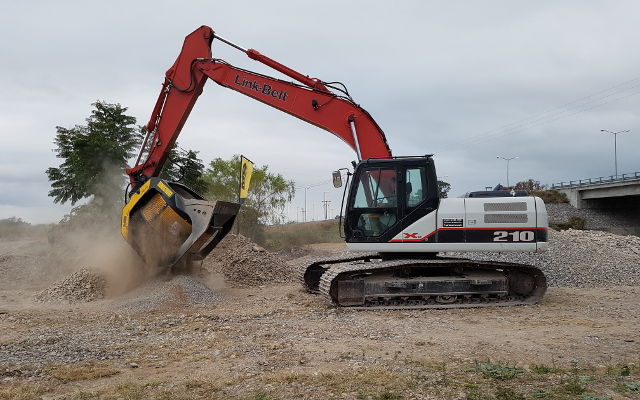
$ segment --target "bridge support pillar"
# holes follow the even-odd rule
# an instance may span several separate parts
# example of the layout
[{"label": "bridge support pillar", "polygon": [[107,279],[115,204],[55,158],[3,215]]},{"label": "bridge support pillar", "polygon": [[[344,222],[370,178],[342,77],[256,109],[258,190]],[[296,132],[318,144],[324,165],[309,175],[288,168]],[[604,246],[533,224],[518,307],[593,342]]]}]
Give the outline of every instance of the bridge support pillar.
[{"label": "bridge support pillar", "polygon": [[583,203],[584,203],[582,199],[581,193],[579,190],[571,189],[562,189],[557,191],[561,192],[559,193],[564,193],[567,197],[569,199],[569,203],[574,207],[578,209],[586,208]]}]

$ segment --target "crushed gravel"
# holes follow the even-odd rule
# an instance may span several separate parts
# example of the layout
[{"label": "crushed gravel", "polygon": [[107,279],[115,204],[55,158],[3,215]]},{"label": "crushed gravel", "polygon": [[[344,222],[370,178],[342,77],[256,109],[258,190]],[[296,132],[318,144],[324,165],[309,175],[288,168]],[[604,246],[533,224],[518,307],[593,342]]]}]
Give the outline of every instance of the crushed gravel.
[{"label": "crushed gravel", "polygon": [[[244,236],[228,235],[205,261],[203,266],[206,273],[211,275],[222,274],[227,285],[238,287],[246,287],[291,281],[293,268],[282,256],[269,252]],[[127,312],[146,312],[163,308],[207,305],[220,300],[221,296],[194,276],[184,275],[165,275],[150,279],[134,290],[114,300],[116,309]],[[65,302],[69,303],[88,302],[105,298],[105,293],[108,289],[108,283],[102,275],[87,268],[82,268],[37,294],[36,301],[43,302]]]},{"label": "crushed gravel", "polygon": [[225,278],[226,282],[235,287],[247,287],[275,283],[290,282],[294,276],[293,269],[284,258],[277,254],[269,252],[249,239],[241,235],[228,235],[211,253],[204,262],[203,267],[207,270],[222,274]]},{"label": "crushed gravel", "polygon": [[52,302],[88,302],[104,298],[106,285],[106,279],[101,275],[86,268],[82,268],[44,290],[36,295],[36,300],[43,303]]},{"label": "crushed gravel", "polygon": [[571,230],[559,231],[549,230],[549,250],[544,253],[446,253],[462,257],[480,260],[490,260],[528,264],[538,267],[545,273],[549,286],[583,288],[620,286],[621,285],[640,285],[640,237],[631,235],[625,236],[599,231]]},{"label": "crushed gravel", "polygon": [[220,300],[221,296],[208,287],[203,283],[193,276],[181,275],[169,278],[165,277],[157,278],[149,281],[140,287],[118,300],[117,308],[123,311],[136,313],[137,312],[146,312],[156,310],[162,308],[171,308],[176,307],[183,308],[186,306],[203,306],[208,305]]}]

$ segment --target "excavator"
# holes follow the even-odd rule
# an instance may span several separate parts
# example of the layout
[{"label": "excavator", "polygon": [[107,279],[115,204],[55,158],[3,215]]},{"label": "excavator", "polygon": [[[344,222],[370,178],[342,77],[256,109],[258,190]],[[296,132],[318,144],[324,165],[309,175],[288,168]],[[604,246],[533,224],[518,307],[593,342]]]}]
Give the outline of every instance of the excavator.
[{"label": "excavator", "polygon": [[[202,26],[186,37],[179,56],[166,73],[160,93],[147,126],[147,134],[134,167],[125,170],[129,180],[121,221],[121,232],[126,241],[150,264],[169,270],[201,262],[229,232],[240,209],[239,203],[207,200],[184,185],[159,178],[159,174],[207,80],[252,98],[332,133],[355,151],[357,161],[352,161],[352,169],[334,171],[334,186],[340,187],[345,176],[342,228],[347,247],[354,255],[313,261],[300,267],[300,279],[308,291],[325,296],[334,306],[361,309],[394,309],[457,308],[535,304],[541,300],[546,290],[546,279],[542,271],[532,265],[487,261],[478,261],[447,255],[451,252],[541,252],[547,250],[547,213],[542,199],[533,196],[440,198],[433,155],[393,156],[383,131],[367,111],[354,101],[343,83],[323,81],[298,72],[252,49],[246,49],[220,36],[207,26]],[[240,68],[212,56],[211,44],[215,38],[293,80],[279,79]]]}]

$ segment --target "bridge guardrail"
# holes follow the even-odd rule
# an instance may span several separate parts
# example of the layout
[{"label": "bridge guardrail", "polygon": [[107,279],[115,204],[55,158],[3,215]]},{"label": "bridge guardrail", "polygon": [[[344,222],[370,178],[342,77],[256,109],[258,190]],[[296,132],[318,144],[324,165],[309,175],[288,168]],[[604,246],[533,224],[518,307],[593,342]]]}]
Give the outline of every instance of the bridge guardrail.
[{"label": "bridge guardrail", "polygon": [[586,186],[610,183],[621,182],[635,180],[640,180],[640,172],[635,172],[633,173],[629,173],[623,174],[616,176],[612,175],[607,177],[601,177],[575,180],[564,182],[555,183],[551,185],[551,189],[560,189]]}]

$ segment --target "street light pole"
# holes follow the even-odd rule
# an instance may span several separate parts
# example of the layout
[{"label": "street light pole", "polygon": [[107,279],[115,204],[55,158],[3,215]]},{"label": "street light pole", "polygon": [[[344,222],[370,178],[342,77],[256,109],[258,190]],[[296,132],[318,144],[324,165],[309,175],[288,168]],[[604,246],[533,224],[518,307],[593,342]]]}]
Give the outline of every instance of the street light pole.
[{"label": "street light pole", "polygon": [[309,187],[307,186],[303,189],[305,189],[304,194],[304,210],[303,221],[306,222],[307,214],[307,190]]},{"label": "street light pole", "polygon": [[512,160],[519,158],[518,156],[510,157],[496,156],[496,158],[506,160],[507,162],[506,176],[507,180],[507,187],[510,187],[509,178],[509,162]]},{"label": "street light pole", "polygon": [[614,135],[614,156],[615,176],[616,180],[618,176],[617,159],[617,134],[626,133],[630,132],[630,130],[626,130],[614,132],[608,130],[602,129],[601,128],[601,132],[612,134]]},{"label": "street light pole", "polygon": [[[306,186],[294,187],[297,189],[304,189],[304,207],[303,222],[307,222],[307,192],[309,189],[329,183],[328,181],[324,181],[319,183],[307,185]],[[313,214],[314,210],[312,210],[312,219],[314,218]]]}]

